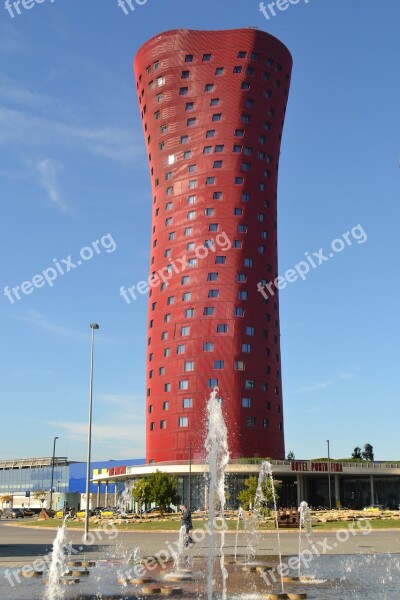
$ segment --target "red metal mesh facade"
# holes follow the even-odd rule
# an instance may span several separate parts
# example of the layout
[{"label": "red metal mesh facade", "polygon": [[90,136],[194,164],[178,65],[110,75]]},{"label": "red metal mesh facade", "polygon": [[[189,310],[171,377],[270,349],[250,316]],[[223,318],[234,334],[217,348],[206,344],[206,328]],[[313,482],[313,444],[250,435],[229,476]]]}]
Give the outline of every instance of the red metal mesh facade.
[{"label": "red metal mesh facade", "polygon": [[288,94],[292,63],[291,55],[283,44],[268,34],[251,28],[227,31],[203,31],[175,30],[158,35],[143,45],[136,56],[134,65],[138,97],[148,154],[152,188],[151,282],[148,317],[146,427],[146,462],[187,460],[191,442],[195,459],[203,455],[206,400],[217,379],[229,433],[229,444],[232,457],[260,457],[284,458],[284,447],[278,294],[266,301],[257,289],[258,281],[272,282],[277,275],[277,182],[280,145]]}]

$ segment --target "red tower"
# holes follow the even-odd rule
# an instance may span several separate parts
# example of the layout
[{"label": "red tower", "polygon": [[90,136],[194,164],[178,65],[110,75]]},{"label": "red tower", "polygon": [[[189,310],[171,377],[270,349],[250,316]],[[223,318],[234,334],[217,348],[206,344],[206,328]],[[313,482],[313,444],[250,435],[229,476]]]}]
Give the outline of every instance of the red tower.
[{"label": "red tower", "polygon": [[156,36],[141,47],[133,64],[150,169],[152,190],[152,224],[147,353],[146,462],[187,460],[191,443],[196,458],[203,455],[205,405],[211,389],[217,384],[223,401],[232,457],[258,457],[284,458],[284,444],[278,294],[267,300],[258,292],[257,283],[268,283],[277,277],[277,182],[280,145],[287,102],[292,63],[291,54],[281,42],[267,33],[252,29],[224,31],[173,30]]}]

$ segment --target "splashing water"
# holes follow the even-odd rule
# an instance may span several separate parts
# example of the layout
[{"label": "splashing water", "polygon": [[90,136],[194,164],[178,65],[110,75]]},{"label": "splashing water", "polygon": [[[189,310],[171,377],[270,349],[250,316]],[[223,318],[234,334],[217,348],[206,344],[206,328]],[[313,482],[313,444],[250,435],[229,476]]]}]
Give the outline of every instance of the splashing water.
[{"label": "splashing water", "polygon": [[245,512],[241,506],[240,506],[238,510],[237,523],[236,529],[235,544],[235,548],[234,559],[236,563],[237,558],[237,554],[238,536],[240,521],[242,518],[244,530],[245,529],[246,531],[246,517]]},{"label": "splashing water", "polygon": [[282,593],[285,593],[284,586],[282,564],[282,555],[280,534],[278,520],[278,516],[277,503],[275,491],[274,482],[271,463],[267,461],[263,461],[260,467],[258,483],[254,504],[253,515],[257,522],[259,521],[261,513],[261,508],[266,505],[267,499],[264,493],[262,485],[264,481],[268,482],[269,480],[273,500],[275,519],[275,524],[277,535],[279,566],[278,572],[280,573]]},{"label": "splashing water", "polygon": [[173,553],[174,559],[174,570],[177,571],[181,568],[186,539],[187,538],[185,525],[181,525],[178,535],[178,541],[177,550]]},{"label": "splashing water", "polygon": [[130,509],[132,498],[132,490],[133,482],[129,480],[126,480],[124,489],[119,496],[117,502],[117,509],[121,516],[126,516],[126,509]]},{"label": "splashing water", "polygon": [[209,466],[209,491],[208,496],[209,518],[209,530],[210,538],[208,558],[208,571],[207,590],[208,600],[213,600],[213,574],[215,562],[216,549],[215,528],[216,519],[221,519],[220,542],[220,566],[222,577],[222,600],[226,600],[226,586],[228,574],[224,562],[224,549],[226,524],[224,515],[225,499],[225,470],[229,460],[229,454],[227,438],[227,430],[222,411],[221,400],[218,396],[218,388],[213,388],[207,405],[208,421],[208,431],[205,443],[207,458],[206,462]]},{"label": "splashing water", "polygon": [[299,505],[298,511],[300,515],[299,528],[299,557],[298,576],[301,577],[301,562],[302,540],[302,533],[303,529],[306,533],[306,536],[309,542],[312,531],[312,525],[311,512],[307,502],[303,501]]},{"label": "splashing water", "polygon": [[57,534],[53,544],[53,548],[46,587],[44,593],[44,600],[61,600],[64,598],[65,588],[61,581],[61,579],[66,569],[65,561],[64,548],[67,542],[67,532],[66,521],[68,517],[66,517],[61,527],[58,528]]}]

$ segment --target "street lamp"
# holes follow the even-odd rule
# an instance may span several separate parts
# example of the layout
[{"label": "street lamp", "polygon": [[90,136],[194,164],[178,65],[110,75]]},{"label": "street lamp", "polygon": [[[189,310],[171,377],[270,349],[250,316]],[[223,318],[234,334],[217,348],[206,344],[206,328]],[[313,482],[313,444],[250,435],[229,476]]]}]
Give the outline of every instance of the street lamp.
[{"label": "street lamp", "polygon": [[60,438],[54,436],[53,445],[52,465],[51,477],[51,481],[50,498],[50,511],[52,508],[52,504],[53,488],[54,474],[54,470],[55,454],[56,440]]},{"label": "street lamp", "polygon": [[85,521],[84,538],[86,542],[88,540],[89,524],[89,500],[90,478],[91,447],[92,412],[92,403],[93,381],[93,368],[94,346],[94,331],[99,329],[99,325],[91,322],[90,327],[92,331],[91,336],[91,347],[90,370],[90,381],[89,404],[88,431],[87,465],[86,474],[86,504]]},{"label": "street lamp", "polygon": [[190,441],[189,446],[189,479],[188,483],[189,483],[188,495],[189,499],[188,502],[189,506],[189,510],[191,510],[191,484],[192,464],[192,444]]},{"label": "street lamp", "polygon": [[329,507],[330,511],[332,509],[331,492],[331,478],[330,451],[330,441],[328,440],[327,439],[328,457],[328,487],[329,503]]}]

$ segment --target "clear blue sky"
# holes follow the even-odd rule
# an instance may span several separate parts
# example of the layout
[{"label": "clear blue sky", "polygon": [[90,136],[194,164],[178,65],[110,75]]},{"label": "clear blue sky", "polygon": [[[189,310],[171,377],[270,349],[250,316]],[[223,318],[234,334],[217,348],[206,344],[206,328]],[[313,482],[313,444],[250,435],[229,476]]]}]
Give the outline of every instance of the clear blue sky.
[{"label": "clear blue sky", "polygon": [[[59,436],[57,454],[76,459],[85,458],[91,320],[102,326],[96,337],[93,459],[139,457],[144,455],[144,397],[146,297],[128,306],[119,295],[119,288],[147,278],[150,234],[150,187],[131,64],[138,47],[152,35],[171,28],[215,29],[256,26],[277,36],[288,46],[294,58],[294,70],[282,148],[279,189],[279,262],[281,274],[304,258],[304,253],[329,248],[330,242],[360,223],[369,237],[364,244],[354,243],[310,274],[307,280],[290,284],[281,293],[281,321],[286,447],[300,458],[324,456],[330,438],[333,457],[349,456],[354,446],[373,443],[377,460],[400,458],[399,437],[399,204],[400,8],[399,0],[301,1],[267,21],[259,11],[256,0],[150,0],[126,16],[115,0],[46,0],[12,19],[0,1],[0,181],[2,249],[0,261],[0,395],[0,458],[51,455],[53,435]],[[75,263],[81,249],[109,233],[117,248],[106,238],[93,258],[55,280],[53,287],[25,288],[29,293],[11,303],[2,290],[27,281],[71,255]]]}]

